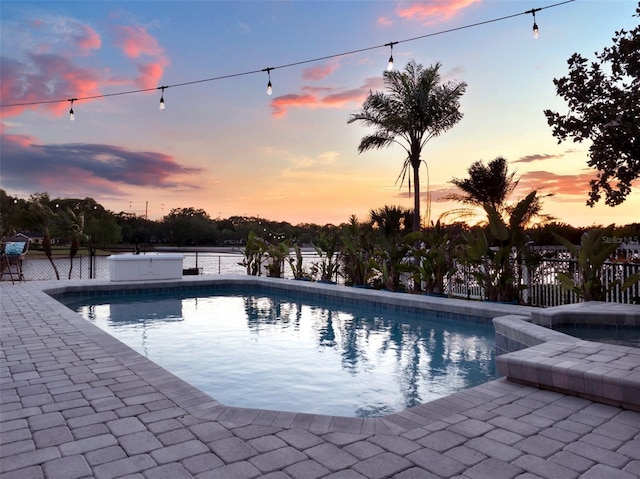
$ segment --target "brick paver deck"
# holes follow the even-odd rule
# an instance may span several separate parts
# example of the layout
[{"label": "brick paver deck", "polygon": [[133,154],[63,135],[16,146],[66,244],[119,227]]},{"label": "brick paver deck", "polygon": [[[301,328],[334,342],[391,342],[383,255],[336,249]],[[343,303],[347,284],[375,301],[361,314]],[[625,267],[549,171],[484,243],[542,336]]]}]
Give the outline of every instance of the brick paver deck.
[{"label": "brick paver deck", "polygon": [[133,479],[234,478],[303,479],[461,478],[526,479],[540,478],[627,479],[640,477],[640,413],[570,395],[512,383],[503,378],[394,415],[378,418],[349,418],[227,407],[149,361],[43,293],[41,283],[0,283],[1,309],[0,479],[35,479],[128,478]]}]

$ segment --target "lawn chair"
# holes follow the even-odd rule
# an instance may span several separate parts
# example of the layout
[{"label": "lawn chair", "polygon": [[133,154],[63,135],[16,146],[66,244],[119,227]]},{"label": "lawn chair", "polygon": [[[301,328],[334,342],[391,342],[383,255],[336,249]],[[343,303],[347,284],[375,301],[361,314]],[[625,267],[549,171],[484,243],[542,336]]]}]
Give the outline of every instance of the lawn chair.
[{"label": "lawn chair", "polygon": [[29,238],[25,235],[19,234],[15,236],[6,238],[2,245],[2,250],[0,262],[0,281],[6,275],[10,276],[12,283],[14,283],[14,275],[17,276],[18,281],[24,281],[24,276],[22,266],[23,260],[29,248]]}]

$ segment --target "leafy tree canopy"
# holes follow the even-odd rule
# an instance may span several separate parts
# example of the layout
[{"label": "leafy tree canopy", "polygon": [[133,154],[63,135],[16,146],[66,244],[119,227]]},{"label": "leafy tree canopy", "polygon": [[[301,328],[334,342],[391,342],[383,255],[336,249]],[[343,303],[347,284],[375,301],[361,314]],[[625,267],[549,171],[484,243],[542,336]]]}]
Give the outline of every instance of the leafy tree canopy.
[{"label": "leafy tree canopy", "polygon": [[[558,94],[568,102],[569,112],[564,115],[548,110],[544,112],[556,138],[560,143],[570,137],[576,142],[591,140],[587,165],[597,170],[597,177],[590,181],[590,189],[587,205],[592,206],[605,194],[605,204],[612,206],[621,204],[631,191],[632,184],[640,178],[640,25],[631,31],[619,30],[613,38],[613,45],[595,53],[597,60],[591,63],[577,52],[568,59],[569,76],[553,80]],[[634,16],[640,17],[640,2]]]}]

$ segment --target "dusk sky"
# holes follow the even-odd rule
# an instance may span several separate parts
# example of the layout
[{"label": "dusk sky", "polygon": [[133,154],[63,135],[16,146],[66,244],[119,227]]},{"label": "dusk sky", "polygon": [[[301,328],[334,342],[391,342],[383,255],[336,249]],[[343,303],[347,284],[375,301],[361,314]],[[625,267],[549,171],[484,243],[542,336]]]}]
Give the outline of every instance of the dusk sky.
[{"label": "dusk sky", "polygon": [[[622,206],[587,208],[588,181],[596,173],[587,167],[588,144],[556,141],[543,113],[546,108],[566,114],[568,105],[556,95],[553,80],[568,74],[567,59],[575,52],[595,61],[595,52],[611,45],[615,31],[637,26],[636,0],[579,0],[547,9],[560,1],[435,0],[420,2],[372,1],[1,1],[1,104],[49,102],[1,109],[1,187],[10,195],[27,199],[33,193],[47,192],[52,197],[91,197],[113,212],[126,211],[159,219],[175,208],[203,208],[212,218],[244,215],[297,223],[341,224],[352,215],[367,220],[369,211],[388,205],[414,206],[408,187],[396,182],[406,155],[399,146],[358,154],[359,140],[372,130],[358,124],[347,124],[348,116],[358,110],[370,90],[380,90],[392,43],[396,69],[402,69],[411,58],[426,66],[439,62],[444,80],[466,81],[468,88],[461,100],[462,122],[425,146],[421,171],[424,213],[429,182],[432,201],[431,219],[460,205],[441,199],[455,189],[449,180],[466,177],[468,166],[503,155],[521,178],[517,198],[536,188],[555,196],[544,200],[544,212],[575,226],[640,222],[640,183]],[[535,14],[541,38],[532,38],[533,15],[516,15],[536,7],[543,9]],[[428,35],[512,15],[516,17],[442,34]],[[76,121],[69,121],[70,98],[79,98],[73,104]],[[268,66],[274,94],[266,95]],[[163,84],[166,109],[160,112],[159,103]]]}]

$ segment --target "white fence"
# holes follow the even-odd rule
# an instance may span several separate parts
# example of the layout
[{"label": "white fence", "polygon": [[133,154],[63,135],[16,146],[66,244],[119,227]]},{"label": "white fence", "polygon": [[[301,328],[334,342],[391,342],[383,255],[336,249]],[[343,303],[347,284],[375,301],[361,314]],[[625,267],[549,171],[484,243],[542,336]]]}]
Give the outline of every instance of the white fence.
[{"label": "white fence", "polygon": [[[557,279],[557,274],[562,271],[571,274],[578,282],[580,272],[577,261],[566,248],[559,246],[533,246],[531,251],[538,254],[543,258],[538,266],[532,269],[522,268],[522,302],[536,306],[550,307],[565,304],[578,303],[580,299],[577,294],[561,287]],[[640,301],[640,281],[623,292],[621,286],[625,280],[632,275],[640,272],[640,244],[624,244],[619,247],[615,256],[605,263],[600,272],[600,277],[604,290],[608,291],[606,295],[606,301],[611,302],[631,304]],[[473,277],[471,266],[460,264],[457,268],[457,273],[447,285],[449,295],[457,297],[480,300],[484,299],[484,293],[482,288]],[[610,290],[610,284],[617,282]]]}]

